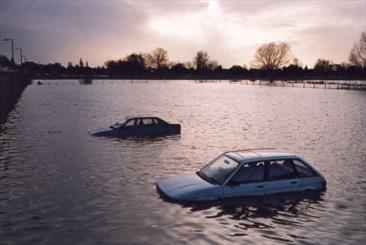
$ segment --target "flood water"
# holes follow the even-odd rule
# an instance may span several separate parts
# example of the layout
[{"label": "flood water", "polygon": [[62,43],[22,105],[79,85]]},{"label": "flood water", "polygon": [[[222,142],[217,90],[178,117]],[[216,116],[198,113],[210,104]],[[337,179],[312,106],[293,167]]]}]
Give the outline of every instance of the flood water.
[{"label": "flood water", "polygon": [[[264,244],[288,243],[301,244],[362,244],[366,240],[366,92],[286,87],[256,86],[225,82],[213,83],[196,83],[192,81],[96,81],[91,85],[79,85],[78,81],[47,81],[42,85],[31,85],[27,87],[0,135],[0,244],[225,244],[230,243],[245,244],[250,242]],[[196,171],[217,155],[227,150],[258,147],[274,147],[291,151],[307,160],[327,178],[327,191],[317,196],[295,195],[263,198],[259,200],[215,203],[206,205],[183,205],[166,202],[160,198],[155,189],[155,182],[174,175]],[[124,139],[99,138],[88,135],[89,130],[109,125],[130,115],[153,115],[182,125],[182,135],[156,138]]]}]

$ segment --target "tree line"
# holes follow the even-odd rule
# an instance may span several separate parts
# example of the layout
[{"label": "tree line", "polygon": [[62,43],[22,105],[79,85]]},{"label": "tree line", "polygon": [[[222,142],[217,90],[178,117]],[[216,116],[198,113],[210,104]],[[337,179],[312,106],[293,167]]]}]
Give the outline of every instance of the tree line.
[{"label": "tree line", "polygon": [[[338,64],[326,59],[320,58],[316,61],[314,67],[310,68],[302,65],[298,58],[294,57],[292,54],[290,45],[284,42],[278,43],[268,43],[261,46],[257,49],[250,69],[245,66],[235,65],[229,68],[225,69],[216,61],[211,59],[206,51],[198,51],[191,62],[174,62],[169,60],[168,51],[162,48],[158,48],[148,53],[133,53],[117,60],[110,60],[106,61],[104,66],[98,67],[91,67],[80,58],[79,63],[74,65],[70,61],[65,68],[61,63],[41,64],[33,62],[26,62],[16,67],[24,72],[31,73],[34,78],[70,78],[82,76],[98,77],[138,79],[219,79],[267,79],[271,80],[282,79],[293,79],[297,80],[308,79],[366,79],[366,32],[361,34],[359,42],[351,49],[349,57],[349,62]],[[0,66],[15,66],[4,56],[0,56]]]}]

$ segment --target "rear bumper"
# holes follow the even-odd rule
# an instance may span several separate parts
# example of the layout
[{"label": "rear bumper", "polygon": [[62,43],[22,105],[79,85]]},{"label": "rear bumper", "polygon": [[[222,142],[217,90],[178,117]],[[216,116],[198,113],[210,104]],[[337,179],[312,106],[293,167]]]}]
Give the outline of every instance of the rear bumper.
[{"label": "rear bumper", "polygon": [[326,180],[325,179],[324,177],[321,182],[321,190],[326,190],[327,184]]}]

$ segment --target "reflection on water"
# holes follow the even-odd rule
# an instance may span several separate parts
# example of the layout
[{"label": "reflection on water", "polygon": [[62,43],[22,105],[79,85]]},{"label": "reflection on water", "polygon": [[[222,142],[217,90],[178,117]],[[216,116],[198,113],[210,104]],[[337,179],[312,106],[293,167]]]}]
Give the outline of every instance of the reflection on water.
[{"label": "reflection on water", "polygon": [[[91,86],[80,86],[77,81],[43,81],[44,86],[28,86],[15,110],[9,116],[5,129],[0,135],[0,239],[7,244],[193,244],[253,243],[268,244],[278,243],[333,244],[361,244],[365,241],[366,217],[366,181],[365,177],[366,145],[366,96],[364,92],[276,87],[264,87],[230,83],[197,83],[186,81],[173,81],[135,82],[94,80]],[[328,183],[326,192],[313,196],[296,194],[267,197],[251,200],[234,200],[206,205],[181,205],[163,201],[156,192],[155,183],[162,179],[178,174],[196,171],[213,158],[224,151],[242,148],[254,148],[258,147],[274,147],[291,151],[302,156],[324,175]],[[181,135],[155,138],[131,138],[125,139],[92,137],[87,132],[93,129],[112,124],[125,116],[154,115],[182,125]]]},{"label": "reflection on water", "polygon": [[[261,197],[245,198],[238,198],[226,200],[202,203],[186,203],[172,202],[162,197],[163,201],[174,203],[181,206],[183,208],[188,209],[190,214],[200,213],[204,213],[204,218],[216,220],[219,225],[227,227],[231,231],[226,234],[229,237],[238,237],[251,235],[251,230],[260,233],[262,237],[277,241],[287,242],[291,242],[293,238],[307,238],[285,232],[276,231],[279,226],[290,227],[301,227],[309,223],[315,222],[320,216],[312,214],[312,210],[321,210],[317,208],[322,204],[324,192],[308,192],[306,193],[293,193],[279,194]],[[199,229],[195,229],[194,232],[203,232]]]},{"label": "reflection on water", "polygon": [[[262,197],[252,198],[240,198],[209,203],[187,204],[183,204],[182,206],[189,209],[192,212],[208,210],[214,207],[217,213],[206,216],[206,218],[213,219],[221,219],[224,217],[233,221],[235,227],[245,231],[253,228],[262,229],[268,229],[275,228],[277,224],[295,226],[300,223],[296,220],[302,220],[302,222],[310,222],[319,217],[315,216],[307,215],[306,211],[312,204],[321,202],[323,200],[319,191],[314,193],[302,193],[280,194]],[[234,233],[234,236],[247,235],[246,232],[241,233]],[[231,223],[220,223],[228,225]],[[261,222],[258,220],[264,220]]]}]

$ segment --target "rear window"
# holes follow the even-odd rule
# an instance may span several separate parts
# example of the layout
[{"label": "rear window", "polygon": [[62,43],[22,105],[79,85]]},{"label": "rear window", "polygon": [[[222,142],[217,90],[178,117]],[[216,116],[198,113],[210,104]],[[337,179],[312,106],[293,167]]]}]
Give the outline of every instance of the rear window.
[{"label": "rear window", "polygon": [[315,175],[315,172],[305,164],[302,161],[298,160],[297,160],[292,161],[294,162],[296,169],[297,172],[299,177],[310,177]]},{"label": "rear window", "polygon": [[156,120],[158,124],[160,124],[164,125],[168,124],[168,123],[159,118],[156,119]]}]

